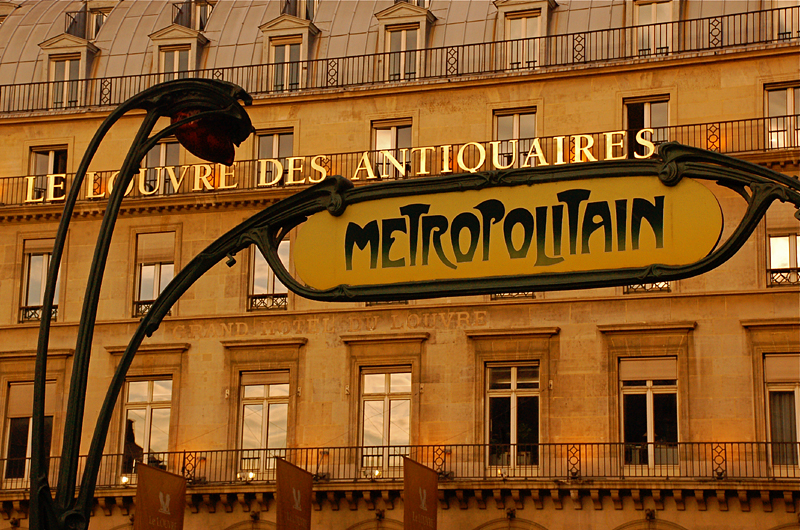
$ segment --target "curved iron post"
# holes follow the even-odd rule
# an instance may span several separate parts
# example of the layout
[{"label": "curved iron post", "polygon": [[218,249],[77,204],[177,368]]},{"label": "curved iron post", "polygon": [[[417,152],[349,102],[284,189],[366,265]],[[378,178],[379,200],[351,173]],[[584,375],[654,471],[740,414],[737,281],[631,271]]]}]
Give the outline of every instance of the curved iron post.
[{"label": "curved iron post", "polygon": [[[88,369],[96,313],[103,273],[113,230],[125,191],[147,151],[160,139],[173,133],[185,124],[212,117],[223,117],[227,120],[229,139],[238,144],[253,131],[249,118],[237,101],[251,103],[252,99],[241,87],[221,81],[192,79],[174,81],[157,85],[131,98],[111,112],[98,129],[84,154],[67,197],[57,233],[46,283],[37,349],[34,390],[30,511],[32,528],[85,528],[90,508],[75,503],[75,489]],[[127,154],[105,212],[93,259],[78,331],[65,424],[75,426],[69,433],[65,428],[60,470],[55,501],[52,496],[44,463],[47,457],[46,449],[43,445],[44,407],[47,349],[56,281],[68,229],[80,189],[91,161],[105,135],[122,116],[134,109],[145,110],[146,114]],[[149,135],[159,118],[190,108],[199,112],[178,121],[151,137]]]}]

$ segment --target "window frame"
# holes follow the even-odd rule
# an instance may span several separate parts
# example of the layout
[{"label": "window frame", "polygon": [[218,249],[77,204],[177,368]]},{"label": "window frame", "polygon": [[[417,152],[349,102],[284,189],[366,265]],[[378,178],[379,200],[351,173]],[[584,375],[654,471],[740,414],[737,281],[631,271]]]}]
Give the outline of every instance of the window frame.
[{"label": "window frame", "polygon": [[[192,46],[188,44],[178,44],[176,45],[163,45],[158,48],[159,64],[159,73],[162,82],[177,79],[187,79],[191,70],[191,62]],[[181,56],[185,57],[186,63],[186,69],[181,71]],[[167,66],[171,61],[170,70],[167,70]],[[170,61],[168,54],[173,54]]]},{"label": "window frame", "polygon": [[[358,391],[359,401],[358,446],[360,450],[359,466],[366,478],[380,476],[396,476],[402,472],[402,456],[408,456],[412,440],[411,432],[413,423],[412,419],[413,409],[412,405],[414,390],[412,369],[411,365],[396,365],[368,366],[360,366]],[[407,422],[409,426],[407,444],[392,444],[393,423],[392,418],[392,403],[401,401],[408,402],[408,415]],[[365,404],[382,402],[381,445],[365,445],[367,412]],[[384,375],[384,391],[376,393],[365,393],[365,377],[371,375]],[[405,392],[392,392],[391,381],[392,375],[409,374],[409,390]],[[405,450],[391,449],[394,447],[405,448]]]},{"label": "window frame", "polygon": [[[375,171],[375,178],[380,179],[396,180],[408,177],[411,173],[411,153],[414,143],[414,135],[413,118],[404,118],[381,120],[372,120],[371,125],[371,144],[373,156],[373,167]],[[379,147],[379,131],[389,131],[389,141],[390,147],[386,148]],[[400,139],[400,131],[408,129],[408,147],[399,147]],[[401,172],[382,152],[387,150],[406,171]]]},{"label": "window frame", "polygon": [[[48,175],[61,175],[66,176],[69,162],[69,145],[48,145],[46,146],[31,146],[29,152],[29,170],[28,175],[34,177],[32,201],[37,202],[48,200],[48,191],[49,184],[48,179]],[[39,169],[39,162],[37,156],[46,153],[48,158],[46,164],[47,167],[42,174]],[[56,190],[54,186],[52,200],[60,200],[67,195],[63,188],[59,188],[61,192],[61,195],[56,196]],[[63,172],[61,167],[56,166],[63,166]]]},{"label": "window frame", "polygon": [[[288,310],[289,289],[281,282],[259,250],[256,245],[251,245],[248,290],[247,311],[270,310]],[[279,243],[278,254],[285,268],[289,271],[291,264],[291,239],[284,239]],[[267,285],[266,292],[256,292],[256,273],[260,267],[267,267]],[[281,254],[283,246],[285,257],[285,262]]]},{"label": "window frame", "polygon": [[[82,60],[80,53],[70,53],[68,54],[50,55],[49,60],[49,70],[48,77],[51,89],[50,96],[51,108],[56,109],[72,108],[80,106],[82,99],[82,95],[83,81],[81,80]],[[64,63],[63,74],[63,79],[58,79],[59,75],[59,64]]]},{"label": "window frame", "polygon": [[[764,86],[764,112],[766,120],[766,149],[788,149],[800,147],[800,81],[786,84]],[[785,114],[773,116],[771,110],[770,95],[779,92],[785,92],[784,102],[786,109]]]},{"label": "window frame", "polygon": [[[51,238],[41,238],[37,239],[24,239],[23,244],[23,258],[22,262],[19,322],[40,321],[45,290],[52,254],[52,248],[55,240]],[[33,256],[42,256],[43,260],[39,279],[40,283],[39,288],[38,304],[30,305],[31,260]],[[52,321],[57,321],[59,294],[61,286],[61,267],[59,267],[55,290],[51,317]],[[38,241],[40,242],[31,246],[35,248],[28,248],[27,242]],[[43,248],[49,246],[50,250]]]},{"label": "window frame", "polygon": [[[0,484],[10,488],[17,487],[20,483],[28,484],[30,479],[33,418],[29,408],[25,407],[26,411],[24,414],[10,412],[12,387],[31,386],[29,393],[32,406],[34,381],[28,380],[3,380],[5,403],[3,408],[2,441],[0,457],[4,462]],[[57,389],[57,382],[49,378],[46,382],[45,415],[45,437],[49,440],[48,457],[53,456],[53,451],[55,444],[53,439],[55,419],[57,411],[55,405],[55,393]],[[11,450],[11,436],[12,422],[17,419],[27,419],[27,429],[25,445],[25,456],[12,458],[9,454]],[[13,461],[24,457],[24,462],[19,462],[23,466],[15,466]],[[15,476],[9,476],[9,471],[13,472]],[[49,467],[49,457],[45,465]],[[17,471],[21,467],[21,474]]]},{"label": "window frame", "polygon": [[[539,455],[541,444],[542,420],[541,407],[541,374],[540,363],[534,359],[530,361],[504,362],[487,362],[484,369],[485,373],[485,422],[487,446],[487,464],[490,469],[498,468],[497,474],[502,475],[503,470],[509,470],[513,473],[514,469],[539,465],[540,460]],[[518,424],[515,414],[519,397],[536,397],[537,421],[536,441],[532,443],[533,447],[528,451],[520,451]],[[493,444],[491,435],[492,431],[491,403],[492,397],[496,398],[509,397],[509,410],[511,415],[509,419],[509,449],[506,453],[498,450],[504,443]],[[510,380],[508,389],[491,389],[491,369],[510,368]],[[517,388],[519,368],[533,368],[537,368],[536,388],[523,389]],[[500,461],[496,461],[499,455]]]},{"label": "window frame", "polygon": [[[272,66],[269,72],[268,91],[277,93],[294,92],[304,88],[305,84],[302,73],[303,69],[303,39],[301,35],[278,36],[269,38],[269,62]],[[279,49],[283,58],[278,59]],[[291,58],[296,52],[296,59]]]},{"label": "window frame", "polygon": [[[385,79],[391,82],[410,81],[422,77],[422,69],[424,52],[421,45],[421,31],[419,23],[404,23],[385,26],[386,36],[383,51],[386,55]],[[395,41],[394,37],[399,35],[399,49],[394,50]],[[409,41],[409,32],[413,32],[413,38]]]},{"label": "window frame", "polygon": [[[292,399],[292,390],[290,370],[278,370],[240,371],[240,375],[238,401],[238,441],[237,448],[241,451],[238,466],[238,479],[246,481],[265,478],[263,473],[274,473],[276,457],[285,457],[287,448],[289,444],[290,414],[289,409]],[[256,404],[262,405],[261,430],[260,434],[262,442],[260,447],[254,448],[245,448],[244,437],[246,406]],[[270,405],[279,405],[286,404],[286,418],[284,442],[282,447],[273,447],[269,445],[270,419]],[[268,389],[263,397],[245,397],[246,386],[272,386],[273,385],[286,385],[287,393],[281,396],[270,396]],[[258,460],[255,466],[245,465],[245,460]],[[259,381],[246,385],[244,379],[251,379]],[[267,440],[266,444],[262,443]]]},{"label": "window frame", "polygon": [[[800,347],[794,352],[789,351],[778,353],[765,353],[761,355],[763,371],[763,385],[765,412],[765,427],[766,439],[768,443],[769,463],[773,468],[797,468],[800,463],[800,418],[800,375],[794,375],[797,379],[793,380],[785,373],[776,380],[769,381],[767,366],[768,359],[789,356],[792,362],[796,356],[800,361]],[[794,441],[774,441],[773,416],[771,394],[779,392],[793,394],[794,430],[793,428]],[[787,444],[786,446],[780,445],[775,444]],[[795,444],[794,448],[789,444]]]},{"label": "window frame", "polygon": [[[121,437],[120,444],[122,457],[120,461],[120,477],[129,477],[136,474],[136,461],[152,466],[151,457],[155,454],[168,454],[173,444],[172,435],[173,415],[174,411],[173,402],[175,398],[176,390],[173,377],[169,375],[155,375],[151,376],[130,377],[126,378],[121,401],[121,418],[122,424],[120,430]],[[128,413],[133,410],[143,410],[145,414],[145,421],[142,451],[142,460],[137,460],[134,454],[129,467],[127,461],[126,444]],[[167,421],[167,434],[166,451],[152,451],[152,433],[153,411],[169,409],[169,417]],[[147,401],[129,402],[130,389],[130,383],[148,382]],[[155,383],[169,381],[170,385],[170,392],[169,399],[156,401],[153,398],[153,391]],[[166,469],[166,465],[154,464],[161,469]]]},{"label": "window frame", "polygon": [[[635,32],[635,49],[633,55],[642,57],[657,56],[665,56],[674,52],[673,43],[677,41],[677,36],[673,34],[676,28],[675,21],[675,5],[673,0],[636,0],[633,5],[633,24]],[[652,8],[651,14],[643,20],[642,12],[645,7]],[[667,6],[661,10],[659,6]]]},{"label": "window frame", "polygon": [[[141,168],[145,171],[140,177],[142,180],[139,191],[144,195],[167,195],[174,194],[177,190],[172,189],[172,182],[169,177],[165,167],[170,167],[177,169],[176,174],[178,178],[181,164],[181,146],[175,137],[169,137],[157,143],[145,156],[142,160]],[[151,165],[150,155],[156,152],[157,149],[158,165]],[[170,150],[177,147],[177,151],[173,151],[175,159],[175,164],[169,164]],[[155,190],[148,186],[152,183],[158,184]]]},{"label": "window frame", "polygon": [[[268,129],[261,131],[256,131],[254,143],[254,158],[257,160],[277,160],[280,165],[279,168],[272,165],[267,165],[263,166],[263,175],[258,173],[262,169],[256,168],[255,183],[273,183],[272,185],[279,183],[287,176],[287,158],[294,156],[294,127],[284,127],[282,128]],[[266,157],[262,150],[262,138],[267,139],[272,136],[270,144],[271,155]],[[284,150],[285,157],[281,153],[281,148],[284,144],[281,140],[288,137],[290,143],[287,155]],[[273,172],[280,168],[281,174],[276,176]]]},{"label": "window frame", "polygon": [[[132,273],[133,282],[128,281],[129,285],[132,284],[132,291],[130,300],[131,316],[135,318],[143,316],[150,308],[157,297],[180,270],[178,259],[180,246],[180,234],[177,226],[167,227],[160,229],[149,229],[144,227],[133,230],[131,239]],[[139,236],[154,234],[166,234],[173,233],[173,244],[172,261],[149,259],[141,257]],[[153,292],[154,296],[151,300],[141,300],[142,274],[143,266],[154,266]],[[172,265],[172,276],[165,284],[162,280],[162,265]],[[168,315],[173,315],[177,307],[177,303],[170,310]]]},{"label": "window frame", "polygon": [[[767,285],[770,287],[791,286],[800,284],[800,234],[793,232],[774,232],[767,235]],[[773,239],[779,239],[782,238],[787,238],[788,242],[788,267],[773,267]]]},{"label": "window frame", "polygon": [[[540,55],[542,31],[542,10],[538,8],[530,10],[509,12],[505,14],[506,66],[510,71],[535,69],[540,63],[539,59]],[[519,30],[519,36],[515,35],[518,21],[521,26]]]}]

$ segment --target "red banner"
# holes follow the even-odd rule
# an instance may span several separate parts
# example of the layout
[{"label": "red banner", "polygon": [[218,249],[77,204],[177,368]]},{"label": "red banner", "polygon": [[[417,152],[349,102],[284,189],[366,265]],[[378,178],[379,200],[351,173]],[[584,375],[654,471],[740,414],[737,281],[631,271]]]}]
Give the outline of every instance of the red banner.
[{"label": "red banner", "polygon": [[438,494],[438,473],[431,469],[416,462],[410,458],[404,457],[404,530],[435,530],[437,526]]},{"label": "red banner", "polygon": [[136,468],[138,479],[136,499],[136,510],[134,520],[134,530],[183,530],[186,484],[186,478],[138,462]]},{"label": "red banner", "polygon": [[311,519],[313,475],[302,469],[281,459],[276,459],[276,497],[277,505],[276,522],[278,530],[311,530]]}]

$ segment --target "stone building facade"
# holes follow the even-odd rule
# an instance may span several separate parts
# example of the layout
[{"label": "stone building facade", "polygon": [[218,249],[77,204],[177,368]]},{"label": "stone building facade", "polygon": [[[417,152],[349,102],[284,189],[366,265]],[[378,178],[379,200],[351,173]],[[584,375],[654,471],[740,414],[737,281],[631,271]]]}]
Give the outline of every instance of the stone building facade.
[{"label": "stone building facade", "polygon": [[[313,528],[343,529],[403,528],[401,456],[408,455],[440,472],[438,524],[441,529],[797,529],[800,509],[800,226],[791,206],[775,203],[740,252],[717,269],[691,279],[617,287],[370,303],[320,303],[289,294],[255,250],[239,253],[232,268],[219,264],[193,286],[136,355],[110,429],[90,528],[128,529],[135,514],[136,462],[145,462],[188,477],[186,529],[274,529],[274,458],[282,456],[315,474]],[[595,163],[575,152],[576,134],[593,139],[592,158],[636,157],[638,131],[655,144],[672,140],[750,161],[797,178],[800,152],[800,6],[797,1],[603,0],[371,0],[65,1],[0,1],[0,300],[0,523],[0,528],[27,528],[31,385],[43,285],[65,191],[96,128],[117,104],[157,82],[186,77],[222,79],[242,85],[255,99],[247,109],[256,130],[237,150],[232,168],[205,163],[171,140],[149,152],[123,204],[112,242],[98,310],[83,428],[85,450],[114,368],[139,320],[168,281],[208,244],[255,213],[329,175],[340,174],[362,187],[390,180],[523,165],[535,138],[543,148],[538,164]],[[75,212],[61,268],[49,353],[47,414],[53,469],[61,451],[73,350],[91,258],[110,189],[141,116],[123,118],[101,144]],[[742,216],[746,203],[732,190],[714,190],[728,220]],[[618,146],[603,150],[604,132],[626,131]],[[291,272],[293,232],[279,248]]]}]

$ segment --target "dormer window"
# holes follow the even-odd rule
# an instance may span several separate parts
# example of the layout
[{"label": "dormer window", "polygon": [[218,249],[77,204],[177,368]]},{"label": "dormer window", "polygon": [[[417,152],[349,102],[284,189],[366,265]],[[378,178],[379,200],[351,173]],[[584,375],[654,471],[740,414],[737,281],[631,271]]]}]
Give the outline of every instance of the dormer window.
[{"label": "dormer window", "polygon": [[96,0],[92,0],[85,5],[81,10],[72,12],[65,12],[65,32],[69,34],[83,39],[92,40],[96,39],[98,33],[104,22],[116,3],[116,1]]},{"label": "dormer window", "polygon": [[80,55],[57,56],[51,60],[51,74],[50,81],[52,81],[52,106],[55,108],[76,107],[79,101]]},{"label": "dormer window", "polygon": [[508,64],[511,70],[533,68],[542,63],[539,59],[539,38],[542,34],[541,27],[541,10],[536,10],[510,13],[506,17],[506,25],[508,40]]},{"label": "dormer window", "polygon": [[173,4],[173,23],[199,31],[204,31],[213,10],[215,2],[208,0],[188,0]]},{"label": "dormer window", "polygon": [[281,14],[286,14],[312,21],[316,12],[318,0],[285,0],[282,5]]},{"label": "dormer window", "polygon": [[272,88],[274,92],[293,91],[300,89],[300,65],[301,41],[300,37],[274,38],[271,43],[271,56],[270,61],[273,65],[272,78]]},{"label": "dormer window", "polygon": [[154,55],[153,60],[154,70],[161,75],[163,81],[185,78],[189,77],[189,72],[198,69],[200,65],[202,47],[208,43],[208,39],[199,32],[178,24],[173,24],[152,34],[150,38],[154,45],[153,50]]},{"label": "dormer window", "polygon": [[266,62],[270,63],[271,67],[267,69],[267,85],[271,91],[278,92],[294,91],[303,88],[312,39],[319,33],[319,29],[311,22],[289,14],[284,14],[258,27],[262,32],[265,46],[263,54]]},{"label": "dormer window", "polygon": [[43,62],[44,68],[41,78],[49,82],[49,98],[50,108],[59,109],[83,106],[84,102],[85,81],[91,68],[91,63],[98,50],[91,42],[71,34],[63,33],[44,42],[39,45],[45,55]]},{"label": "dormer window", "polygon": [[111,9],[97,9],[95,10],[90,10],[87,29],[87,37],[90,41],[96,39],[99,32],[106,20]]},{"label": "dormer window", "polygon": [[419,6],[414,2],[399,2],[391,7],[380,12],[375,15],[379,22],[378,52],[382,54],[381,60],[384,79],[391,81],[400,81],[416,79],[424,75],[424,54],[419,52],[425,48],[430,29],[436,19],[429,10]]},{"label": "dormer window", "polygon": [[183,79],[188,77],[190,48],[186,46],[181,46],[177,47],[163,47],[160,52],[161,60],[161,66],[160,71],[163,75],[163,81],[169,81],[175,79]]},{"label": "dormer window", "polygon": [[671,52],[674,28],[672,23],[675,19],[673,13],[674,6],[672,0],[664,1],[639,1],[634,4],[634,25],[637,26],[636,33],[637,55],[641,56],[660,55],[666,55]]}]

